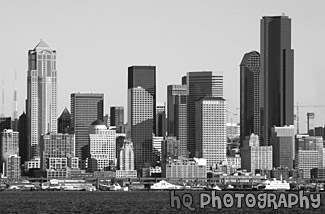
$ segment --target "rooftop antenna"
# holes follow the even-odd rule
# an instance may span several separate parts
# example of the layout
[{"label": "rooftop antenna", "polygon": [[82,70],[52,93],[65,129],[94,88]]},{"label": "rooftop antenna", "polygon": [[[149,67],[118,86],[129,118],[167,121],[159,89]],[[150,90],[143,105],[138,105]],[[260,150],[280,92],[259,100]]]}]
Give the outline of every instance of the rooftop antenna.
[{"label": "rooftop antenna", "polygon": [[15,68],[14,84],[13,102],[13,120],[18,119],[18,109],[17,94],[17,73]]}]

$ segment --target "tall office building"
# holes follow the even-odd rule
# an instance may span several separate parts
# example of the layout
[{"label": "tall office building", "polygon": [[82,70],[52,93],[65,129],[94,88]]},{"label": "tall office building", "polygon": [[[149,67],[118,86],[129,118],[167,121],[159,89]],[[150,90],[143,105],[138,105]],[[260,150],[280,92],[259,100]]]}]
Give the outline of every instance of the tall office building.
[{"label": "tall office building", "polygon": [[56,51],[51,49],[42,39],[33,50],[29,50],[28,55],[28,64],[27,87],[27,103],[28,141],[30,148],[31,146],[29,157],[31,159],[39,156],[39,148],[38,144],[41,138],[41,135],[51,132],[57,132],[57,82],[56,59]]},{"label": "tall office building", "polygon": [[309,136],[314,136],[314,131],[315,133],[314,128],[315,128],[314,125],[315,114],[313,113],[308,112],[306,116],[307,116],[307,134],[311,135]]},{"label": "tall office building", "polygon": [[116,156],[116,131],[107,129],[106,125],[100,120],[95,120],[91,125],[89,129],[89,136],[90,142],[89,140],[90,160],[95,161],[97,166],[96,169],[92,169],[93,171],[102,170],[108,169],[109,166],[115,166],[116,164],[115,160]]},{"label": "tall office building", "polygon": [[122,128],[124,124],[124,107],[122,106],[111,106],[110,109],[110,126],[116,126],[116,129],[117,133],[122,133]]},{"label": "tall office building", "polygon": [[246,136],[249,136],[253,133],[260,136],[260,91],[259,87],[260,75],[260,55],[257,51],[253,51],[245,54],[240,65],[240,140],[241,146]]},{"label": "tall office building", "polygon": [[125,140],[122,147],[119,152],[120,153],[119,158],[120,156],[120,170],[134,170],[134,153],[133,144],[131,141]]},{"label": "tall office building", "polygon": [[160,137],[164,137],[166,134],[167,123],[166,114],[165,105],[163,104],[156,106],[156,116],[155,135]]},{"label": "tall office building", "polygon": [[0,132],[1,132],[5,129],[12,129],[11,118],[11,117],[0,116]]},{"label": "tall office building", "polygon": [[135,160],[135,168],[138,169],[142,167],[146,162],[153,162],[154,160],[152,144],[152,134],[155,129],[156,95],[156,70],[155,66],[133,66],[128,68],[128,124],[130,132],[129,132],[127,137],[131,139],[133,143]]},{"label": "tall office building", "polygon": [[20,116],[18,122],[19,141],[19,155],[21,158],[21,163],[25,163],[25,161],[28,161],[29,155],[29,150],[30,148],[28,144],[28,140],[27,123],[27,116],[24,111]]},{"label": "tall office building", "polygon": [[89,152],[89,127],[92,123],[94,121],[98,119],[103,121],[104,98],[104,94],[100,93],[72,93],[71,96],[71,131],[75,134],[76,150],[76,155],[79,159],[84,160],[88,158]]},{"label": "tall office building", "polygon": [[274,146],[273,147],[273,167],[277,168],[277,167],[293,169],[293,166],[295,158],[295,129],[293,125],[288,126],[280,127],[273,126],[271,132],[270,145]]},{"label": "tall office building", "polygon": [[[175,136],[180,142],[180,148],[179,155],[186,157],[188,156],[187,141],[187,94],[188,96],[187,89],[187,85],[168,85],[167,88],[167,130],[168,136]],[[182,78],[182,80],[186,78],[186,76]],[[184,80],[184,84],[186,81]]]},{"label": "tall office building", "polygon": [[294,69],[293,65],[294,57],[294,52],[291,48],[291,19],[286,16],[266,16],[261,19],[261,54],[260,77],[260,89],[261,133],[261,140],[263,145],[269,145],[269,141],[271,129],[274,125],[277,126],[294,125]]},{"label": "tall office building", "polygon": [[195,102],[200,99],[204,97],[223,97],[223,74],[215,74],[211,71],[203,71],[201,72],[188,72],[186,80],[187,82],[187,90],[188,94],[187,105],[187,139],[188,137],[187,144],[187,148],[190,157],[194,157],[196,149],[195,146],[196,135],[195,137],[196,129],[196,121]]},{"label": "tall office building", "polygon": [[60,117],[58,119],[58,133],[70,133],[71,119],[71,115],[67,108],[65,108],[62,113]]},{"label": "tall office building", "polygon": [[218,164],[221,162],[226,161],[226,148],[227,144],[226,131],[226,117],[227,113],[226,110],[227,106],[226,102],[223,98],[219,97],[206,97],[196,101],[196,107],[195,111],[196,115],[196,152],[195,156],[197,157],[206,159],[207,163],[207,166],[213,166]]}]

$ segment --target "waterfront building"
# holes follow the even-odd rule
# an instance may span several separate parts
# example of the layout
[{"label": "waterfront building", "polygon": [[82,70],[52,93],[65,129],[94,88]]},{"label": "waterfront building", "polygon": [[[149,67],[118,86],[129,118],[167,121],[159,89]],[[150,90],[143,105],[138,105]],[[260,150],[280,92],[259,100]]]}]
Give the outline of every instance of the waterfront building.
[{"label": "waterfront building", "polygon": [[226,109],[227,107],[226,100],[220,97],[206,97],[196,101],[196,107],[195,111],[196,115],[196,153],[196,157],[203,158],[207,160],[207,166],[212,166],[226,160],[226,148],[227,144],[226,131],[226,118],[227,114]]},{"label": "waterfront building", "polygon": [[[20,166],[19,145],[19,133],[10,129],[3,129],[5,130],[1,131],[0,146],[1,157],[0,158],[0,172],[1,172],[3,176],[10,178],[16,178],[20,176]],[[19,163],[18,168],[17,167],[17,163],[18,165]]]},{"label": "waterfront building", "polygon": [[104,98],[104,94],[100,93],[72,93],[71,96],[71,130],[75,135],[75,151],[76,157],[82,160],[87,160],[89,153],[89,127],[93,121],[98,120],[103,121]]},{"label": "waterfront building", "polygon": [[175,136],[180,142],[180,146],[179,155],[186,157],[188,156],[187,143],[187,94],[188,96],[187,89],[187,84],[183,85],[168,85],[167,88],[167,135],[173,137],[171,136]]},{"label": "waterfront building", "polygon": [[25,171],[27,172],[31,169],[40,169],[41,167],[41,162],[40,157],[35,157],[35,158],[28,161],[25,161],[24,165],[25,167]]},{"label": "waterfront building", "polygon": [[273,147],[273,167],[278,168],[276,167],[280,167],[292,169],[295,158],[295,127],[292,125],[288,126],[280,127],[273,126],[275,127],[272,127],[271,134],[270,143]]},{"label": "waterfront building", "polygon": [[253,51],[245,54],[240,65],[240,125],[240,142],[242,147],[246,136],[249,136],[253,133],[259,136],[260,134],[260,83],[260,55],[257,51]]},{"label": "waterfront building", "polygon": [[197,131],[196,124],[196,120],[197,116],[196,111],[196,101],[205,97],[223,97],[223,75],[219,73],[220,74],[215,74],[211,71],[203,71],[201,72],[188,72],[186,80],[187,82],[187,94],[188,92],[187,101],[187,149],[189,152],[189,157],[195,157],[197,149],[196,146],[196,129]]},{"label": "waterfront building", "polygon": [[[67,163],[67,157],[68,158],[75,158],[75,135],[73,134],[53,133],[49,133],[44,135],[43,135],[40,143],[41,165],[41,169],[43,170],[50,169],[50,168],[47,167],[52,167],[52,169],[57,169],[53,167],[57,165],[48,163],[51,159],[56,161],[55,157],[59,160],[64,161],[61,159],[65,159],[65,163]],[[68,166],[67,164],[65,165]]]},{"label": "waterfront building", "polygon": [[28,51],[27,99],[27,113],[28,143],[30,147],[29,160],[39,156],[39,143],[41,139],[41,135],[51,132],[57,132],[57,81],[56,58],[56,51],[51,49],[42,39],[34,49]]},{"label": "waterfront building", "polygon": [[135,160],[135,168],[139,169],[143,167],[145,163],[152,162],[156,161],[153,154],[152,139],[152,134],[155,130],[156,94],[156,70],[155,66],[132,66],[128,68],[128,120],[129,132],[126,137],[131,139],[133,143]]},{"label": "waterfront building", "polygon": [[89,148],[90,154],[88,162],[94,161],[96,166],[97,167],[91,167],[90,168],[91,164],[87,167],[94,171],[101,170],[107,170],[111,166],[116,166],[116,154],[115,150],[116,146],[116,134],[115,130],[109,130],[103,122],[104,121],[96,120],[91,125],[89,129]]},{"label": "waterfront building", "polygon": [[241,165],[242,169],[246,169],[249,172],[255,172],[256,169],[265,170],[270,170],[273,168],[272,163],[273,165],[272,154],[272,146],[259,146],[260,144],[258,138],[258,136],[254,134],[251,134],[251,136],[246,136],[246,138],[243,143],[243,147],[241,149]]},{"label": "waterfront building", "polygon": [[65,108],[62,113],[61,115],[58,119],[58,133],[70,133],[71,121],[71,115],[67,108]]},{"label": "waterfront building", "polygon": [[232,168],[236,170],[239,169],[241,169],[241,158],[238,154],[236,155],[234,156],[236,157],[228,157],[226,158],[227,166]]},{"label": "waterfront building", "polygon": [[206,160],[202,158],[182,158],[180,159],[168,160],[167,163],[163,163],[162,166],[162,176],[163,178],[172,179],[185,179],[183,180],[192,179],[198,179],[207,178],[206,164]]},{"label": "waterfront building", "polygon": [[[281,127],[287,125],[294,125],[294,57],[294,52],[291,48],[291,19],[287,16],[284,15],[280,16],[264,16],[261,20],[261,34],[260,85],[261,127],[261,141],[262,145],[267,146],[269,145],[269,139],[271,135],[271,127],[276,126]],[[297,127],[297,131],[299,134],[299,127]]]}]

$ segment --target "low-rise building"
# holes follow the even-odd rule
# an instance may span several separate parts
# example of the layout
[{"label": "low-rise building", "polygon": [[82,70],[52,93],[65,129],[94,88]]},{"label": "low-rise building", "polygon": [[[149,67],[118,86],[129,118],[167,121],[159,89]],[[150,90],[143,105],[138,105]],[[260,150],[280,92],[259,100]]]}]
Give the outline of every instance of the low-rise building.
[{"label": "low-rise building", "polygon": [[177,159],[169,160],[165,163],[162,164],[162,177],[167,178],[188,179],[207,178],[207,173],[206,168],[207,166],[206,159],[200,158],[183,158],[181,159]]}]

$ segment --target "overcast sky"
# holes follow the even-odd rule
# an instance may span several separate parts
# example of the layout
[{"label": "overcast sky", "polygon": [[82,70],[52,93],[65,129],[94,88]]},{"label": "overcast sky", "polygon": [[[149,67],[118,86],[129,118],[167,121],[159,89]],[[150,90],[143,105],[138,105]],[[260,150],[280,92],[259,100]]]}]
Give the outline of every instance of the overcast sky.
[{"label": "overcast sky", "polygon": [[[324,94],[325,64],[324,66],[325,32],[324,21],[325,1],[320,0],[306,1],[262,1],[258,0],[218,1],[166,0],[162,1],[144,0],[116,1],[100,0],[92,1],[88,0],[54,1],[1,1],[0,6],[0,76],[5,82],[5,114],[9,116],[12,114],[14,70],[18,73],[18,87],[19,115],[25,109],[24,101],[27,96],[27,51],[33,49],[42,38],[57,54],[58,88],[58,116],[66,106],[70,110],[70,94],[74,92],[101,92],[105,94],[105,113],[109,113],[109,105],[127,105],[127,67],[133,65],[155,65],[157,69],[157,102],[166,102],[167,84],[180,84],[181,77],[190,71],[211,70],[224,73],[224,95],[233,113],[239,113],[239,78],[239,65],[245,53],[254,50],[260,51],[260,20],[262,16],[287,14],[292,20],[292,46],[294,50],[295,82],[295,101],[303,105],[325,105]],[[305,125],[306,111],[315,112],[316,116],[315,125],[325,125],[325,108],[300,108],[301,130]],[[238,116],[233,116],[233,122],[238,121]]]}]

